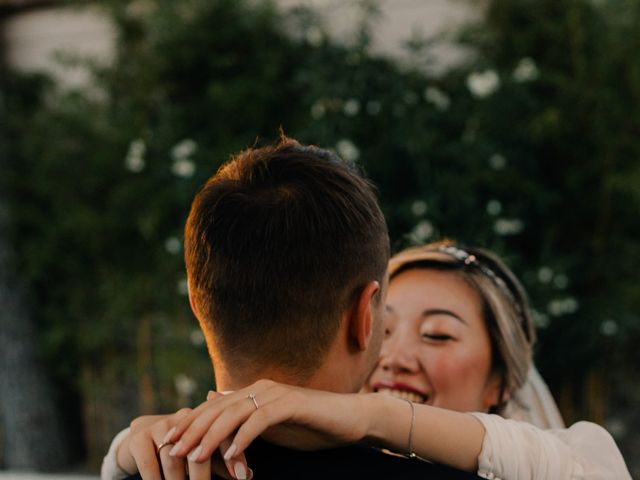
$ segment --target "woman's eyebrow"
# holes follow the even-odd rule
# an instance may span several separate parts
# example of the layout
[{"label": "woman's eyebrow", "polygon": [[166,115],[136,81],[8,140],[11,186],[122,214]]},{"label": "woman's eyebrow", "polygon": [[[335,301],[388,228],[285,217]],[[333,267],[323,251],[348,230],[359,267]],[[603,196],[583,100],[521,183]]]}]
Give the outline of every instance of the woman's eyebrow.
[{"label": "woman's eyebrow", "polygon": [[444,309],[427,309],[422,312],[422,317],[427,317],[435,315],[443,315],[450,316],[461,322],[466,325],[468,325],[464,319],[454,312],[450,310]]}]

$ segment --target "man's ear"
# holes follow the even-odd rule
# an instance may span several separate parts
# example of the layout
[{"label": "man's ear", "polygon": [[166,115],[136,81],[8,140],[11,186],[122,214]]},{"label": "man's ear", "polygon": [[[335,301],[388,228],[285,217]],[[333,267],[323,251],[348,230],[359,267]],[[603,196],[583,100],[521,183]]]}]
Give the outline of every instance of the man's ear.
[{"label": "man's ear", "polygon": [[188,292],[188,296],[191,309],[196,318],[200,318],[195,302],[192,290],[190,285],[188,281],[188,289],[187,287]]},{"label": "man's ear", "polygon": [[377,300],[376,295],[380,290],[380,284],[376,281],[369,281],[361,291],[357,298],[355,298],[349,316],[349,333],[357,349],[364,352],[368,347],[373,331],[374,326],[373,305]]}]

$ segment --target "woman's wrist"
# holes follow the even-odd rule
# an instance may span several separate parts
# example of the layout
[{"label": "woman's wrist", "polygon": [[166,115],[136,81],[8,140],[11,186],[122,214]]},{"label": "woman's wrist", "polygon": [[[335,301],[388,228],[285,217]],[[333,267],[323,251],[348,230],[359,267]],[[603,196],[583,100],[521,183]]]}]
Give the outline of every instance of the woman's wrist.
[{"label": "woman's wrist", "polygon": [[390,396],[374,393],[360,395],[363,396],[362,407],[368,421],[364,439],[365,443],[375,446],[387,448],[402,453],[407,453],[408,439],[411,420],[411,410],[405,401]]}]

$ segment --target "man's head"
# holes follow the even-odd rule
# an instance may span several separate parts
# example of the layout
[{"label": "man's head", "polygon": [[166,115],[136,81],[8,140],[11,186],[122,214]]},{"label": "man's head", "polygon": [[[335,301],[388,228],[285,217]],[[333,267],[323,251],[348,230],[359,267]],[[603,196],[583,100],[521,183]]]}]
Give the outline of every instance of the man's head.
[{"label": "man's head", "polygon": [[275,145],[245,150],[234,157],[213,176],[196,196],[186,225],[185,256],[192,304],[207,338],[209,348],[215,361],[233,365],[235,372],[252,372],[264,367],[276,367],[299,379],[311,376],[322,364],[346,317],[368,309],[366,295],[373,301],[380,302],[377,286],[383,284],[389,253],[389,243],[385,221],[377,203],[372,185],[352,166],[326,150],[300,144],[285,138]]}]

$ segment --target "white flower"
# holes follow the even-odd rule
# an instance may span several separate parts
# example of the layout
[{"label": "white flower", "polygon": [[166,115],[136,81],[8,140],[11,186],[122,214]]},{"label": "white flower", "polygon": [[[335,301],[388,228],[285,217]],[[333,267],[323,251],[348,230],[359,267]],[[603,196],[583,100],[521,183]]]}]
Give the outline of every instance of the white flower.
[{"label": "white flower", "polygon": [[497,73],[493,70],[486,70],[482,72],[474,72],[469,75],[466,82],[468,88],[472,95],[478,99],[482,99],[487,97],[494,93],[499,87],[500,83],[500,79]]},{"label": "white flower", "polygon": [[606,422],[606,428],[609,432],[615,438],[619,438],[624,437],[628,430],[627,425],[625,421],[619,418],[612,419],[608,419]]},{"label": "white flower", "polygon": [[202,346],[205,342],[205,338],[203,332],[199,329],[194,329],[190,334],[190,340],[192,344],[192,345],[197,346],[195,347]]},{"label": "white flower", "polygon": [[513,77],[515,81],[520,83],[525,82],[532,81],[538,78],[539,74],[539,71],[535,62],[532,58],[526,57],[521,59],[516,67],[513,72]]},{"label": "white flower", "polygon": [[564,299],[555,299],[551,301],[548,305],[548,311],[554,316],[559,316],[567,314],[571,314],[576,312],[579,306],[578,301],[572,297],[568,297]]},{"label": "white flower", "polygon": [[179,294],[183,296],[187,296],[189,292],[189,288],[187,279],[186,278],[182,278],[177,282],[176,289]]},{"label": "white flower", "polygon": [[536,310],[532,310],[532,314],[534,323],[537,328],[546,328],[548,327],[550,323],[550,319],[548,315],[544,313],[542,313]]},{"label": "white flower", "polygon": [[559,300],[554,300],[548,303],[547,309],[551,314],[555,316],[559,316],[563,314],[562,307],[562,302]]},{"label": "white flower", "polygon": [[351,140],[347,139],[340,139],[336,145],[336,149],[339,155],[345,160],[349,162],[354,161],[358,159],[360,154],[359,150],[355,144]]},{"label": "white flower", "polygon": [[501,170],[505,167],[507,162],[506,158],[502,155],[496,153],[489,158],[489,165],[495,170]]},{"label": "white flower", "polygon": [[180,142],[173,147],[171,151],[171,156],[175,162],[176,161],[186,159],[194,154],[197,149],[197,143],[193,140],[189,139],[185,139]]},{"label": "white flower", "polygon": [[382,107],[381,102],[374,100],[370,100],[372,101],[367,102],[366,108],[367,112],[368,113],[373,116],[377,115],[381,110]]},{"label": "white flower", "polygon": [[576,299],[572,297],[569,297],[564,300],[564,302],[563,306],[566,313],[573,313],[577,311],[579,307],[579,303]]},{"label": "white flower", "polygon": [[603,321],[600,327],[601,333],[606,336],[613,336],[617,334],[619,329],[618,325],[614,320],[610,319],[605,319],[607,320]]},{"label": "white flower", "polygon": [[174,237],[169,237],[165,242],[165,248],[167,252],[174,255],[179,253],[182,247],[182,243],[181,242],[178,238]]},{"label": "white flower", "polygon": [[312,106],[310,112],[312,118],[316,120],[317,120],[321,118],[325,115],[326,111],[326,109],[323,101],[321,100],[317,100]]},{"label": "white flower", "polygon": [[426,202],[422,200],[417,200],[412,203],[411,208],[412,213],[417,217],[419,217],[423,215],[427,212],[428,207]]},{"label": "white flower", "polygon": [[130,171],[134,173],[138,173],[142,171],[145,167],[145,163],[144,156],[146,152],[146,145],[142,139],[136,139],[131,142],[125,160],[125,168]]},{"label": "white flower", "polygon": [[180,395],[188,397],[192,395],[195,391],[197,387],[197,384],[195,380],[189,377],[183,373],[179,373],[174,379],[174,384],[177,391]]},{"label": "white flower", "polygon": [[495,199],[494,199],[487,201],[486,209],[487,213],[493,216],[499,215],[500,214],[502,210],[502,206],[500,201]]},{"label": "white flower", "polygon": [[449,96],[441,90],[436,87],[431,86],[426,88],[424,92],[424,96],[425,100],[435,106],[435,108],[441,111],[446,111],[449,107],[451,102]]},{"label": "white flower", "polygon": [[195,171],[195,163],[188,159],[181,159],[174,162],[171,169],[172,173],[177,176],[184,178],[188,178],[192,177]]},{"label": "white flower", "polygon": [[343,109],[344,114],[349,117],[352,117],[358,114],[360,110],[360,104],[358,100],[353,98],[347,100],[344,104]]},{"label": "white flower", "polygon": [[430,221],[425,219],[417,223],[411,232],[409,236],[412,241],[417,244],[423,243],[433,235],[434,231],[433,225]]},{"label": "white flower", "polygon": [[549,283],[552,279],[554,274],[553,270],[549,267],[547,266],[543,266],[538,270],[538,274],[537,274],[539,282],[545,284]]},{"label": "white flower", "polygon": [[494,230],[496,234],[503,235],[515,235],[520,233],[524,228],[524,224],[522,220],[515,218],[517,219],[498,218],[494,223]]}]

